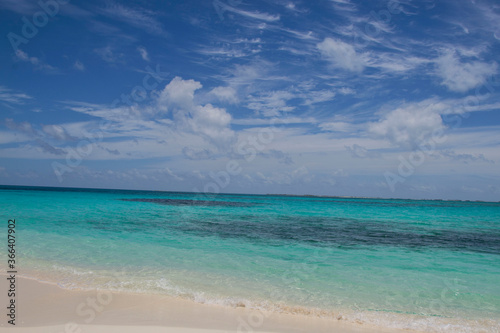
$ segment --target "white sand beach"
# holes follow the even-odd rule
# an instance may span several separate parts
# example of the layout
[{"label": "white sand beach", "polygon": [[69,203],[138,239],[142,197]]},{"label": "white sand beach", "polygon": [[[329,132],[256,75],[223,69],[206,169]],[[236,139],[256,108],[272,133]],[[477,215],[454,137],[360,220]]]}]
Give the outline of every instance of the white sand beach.
[{"label": "white sand beach", "polygon": [[[363,323],[355,323],[329,318],[320,318],[289,314],[267,313],[257,310],[202,304],[169,296],[117,293],[111,293],[107,291],[88,291],[63,289],[55,285],[18,277],[17,284],[18,294],[16,300],[16,332],[55,333],[91,333],[118,332],[122,333],[135,332],[155,333],[160,332],[196,333],[247,332],[336,332],[340,333],[401,332],[401,330],[384,329],[368,326]],[[12,331],[13,326],[8,324],[5,316],[0,328],[0,332]]]}]

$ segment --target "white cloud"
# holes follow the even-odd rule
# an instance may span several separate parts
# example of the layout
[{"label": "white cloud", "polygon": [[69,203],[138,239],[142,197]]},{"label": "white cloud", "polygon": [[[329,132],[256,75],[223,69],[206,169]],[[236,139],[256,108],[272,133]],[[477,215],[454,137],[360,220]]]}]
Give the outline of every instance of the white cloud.
[{"label": "white cloud", "polygon": [[164,172],[173,178],[178,181],[181,181],[185,179],[177,175],[167,167],[164,170]]},{"label": "white cloud", "polygon": [[371,57],[372,58],[367,60],[367,66],[374,68],[377,68],[384,72],[392,73],[397,74],[402,74],[418,67],[419,66],[427,64],[430,62],[428,59],[411,56],[407,56],[403,54],[399,54],[379,53],[381,54],[376,54]]},{"label": "white cloud", "polygon": [[258,80],[271,76],[268,74],[272,65],[270,62],[260,61],[256,62],[256,63],[248,65],[235,65],[234,69],[230,70],[230,76],[225,80],[229,86],[246,86],[251,84]]},{"label": "white cloud", "polygon": [[225,109],[216,107],[210,104],[200,105],[195,103],[195,91],[202,88],[201,83],[193,80],[184,80],[179,77],[175,77],[164,89],[160,94],[159,105],[165,105],[173,114],[175,125],[179,128],[201,135],[208,139],[218,147],[227,147],[230,142],[234,139],[234,132],[229,128],[231,121],[231,116]]},{"label": "white cloud", "polygon": [[16,57],[17,60],[31,63],[36,69],[43,70],[50,72],[55,72],[56,68],[45,63],[41,60],[39,58],[30,56],[25,52],[19,49],[17,49],[15,53]]},{"label": "white cloud", "polygon": [[44,133],[50,136],[51,137],[61,141],[72,141],[77,139],[73,137],[67,133],[67,132],[62,126],[58,125],[44,125],[42,129]]},{"label": "white cloud", "polygon": [[354,94],[357,92],[351,88],[347,87],[343,87],[339,89],[339,93],[343,95],[349,95]]},{"label": "white cloud", "polygon": [[19,49],[17,49],[15,54],[16,54],[17,59],[19,59],[19,60],[32,63],[33,65],[37,65],[39,63],[39,59],[35,57],[29,57],[26,53]]},{"label": "white cloud", "polygon": [[332,2],[342,4],[351,4],[351,1],[349,0],[331,0]]},{"label": "white cloud", "polygon": [[490,75],[494,75],[497,71],[498,67],[497,63],[488,63],[476,61],[468,62],[461,62],[457,57],[455,51],[448,51],[436,60],[437,72],[438,76],[443,79],[442,84],[446,86],[449,90],[457,92],[465,92],[482,84],[483,84]]},{"label": "white cloud", "polygon": [[291,29],[281,28],[280,30],[288,33],[297,38],[301,40],[316,40],[319,38],[314,37],[312,31],[308,31],[307,33],[293,30]]},{"label": "white cloud", "polygon": [[307,97],[308,97],[305,102],[305,105],[309,105],[317,103],[325,102],[333,100],[336,94],[334,91],[330,90],[322,90],[318,91],[313,91],[309,92]]},{"label": "white cloud", "polygon": [[223,57],[232,58],[239,58],[248,56],[260,52],[257,48],[255,49],[246,48],[238,47],[238,45],[232,44],[224,44],[220,47],[203,47],[199,52],[204,55],[218,59]]},{"label": "white cloud", "polygon": [[[112,108],[105,106],[74,102],[66,102],[71,110],[102,118],[110,121],[109,126],[101,133],[107,138],[114,138],[113,142],[105,142],[107,150],[119,151],[121,156],[148,157],[169,154],[176,156],[184,154],[183,147],[195,147],[184,151],[192,152],[199,151],[207,151],[210,155],[230,152],[229,148],[235,137],[235,133],[230,129],[231,121],[231,116],[224,108],[220,108],[210,104],[200,104],[197,100],[196,91],[202,88],[201,82],[191,80],[186,80],[176,77],[147,104],[136,104],[129,106],[124,105]],[[141,149],[137,146],[136,139],[147,142],[141,143],[141,147],[145,145],[149,148]],[[54,128],[46,129],[52,134],[57,135]]]},{"label": "white cloud", "polygon": [[360,72],[364,69],[366,62],[363,57],[364,56],[358,54],[352,45],[351,45],[339,40],[335,40],[331,38],[325,38],[323,42],[317,44],[317,47],[321,53],[323,57],[327,58],[331,62],[333,66],[347,70],[355,72]]},{"label": "white cloud", "polygon": [[227,148],[234,138],[234,132],[229,127],[231,120],[231,115],[224,110],[226,109],[214,107],[211,103],[203,106],[199,105],[194,108],[187,117],[187,122],[194,133],[199,133],[208,138],[219,147]]},{"label": "white cloud", "polygon": [[300,55],[298,56],[308,55],[306,56],[311,55],[311,52],[309,50],[305,49],[301,49],[289,47],[281,46],[283,47],[279,47],[278,50],[288,52],[294,55]]},{"label": "white cloud", "polygon": [[137,49],[140,54],[142,59],[149,62],[150,61],[149,56],[147,50],[143,47],[138,47]]},{"label": "white cloud", "polygon": [[[113,122],[112,129],[113,134],[116,138],[117,133],[127,133],[131,136],[146,138],[164,137],[173,133],[177,135],[188,134],[202,137],[206,143],[212,143],[218,148],[227,147],[234,138],[234,132],[230,129],[231,115],[223,108],[216,107],[211,104],[202,105],[196,102],[196,91],[202,88],[201,82],[191,80],[185,80],[176,76],[159,94],[158,98],[145,105],[120,106],[113,108],[83,103],[73,103],[69,102],[71,110],[106,119]],[[165,116],[171,114],[172,120]]]},{"label": "white cloud", "polygon": [[200,82],[192,80],[184,80],[179,77],[175,77],[163,90],[160,95],[159,99],[159,103],[169,106],[170,105],[175,105],[178,107],[185,109],[191,109],[193,106],[194,95],[196,90],[203,88]]},{"label": "white cloud", "polygon": [[211,90],[210,93],[214,95],[221,101],[234,104],[239,102],[235,89],[231,87],[224,87],[220,86],[222,87],[217,87]]},{"label": "white cloud", "polygon": [[431,99],[418,103],[414,103],[397,108],[387,113],[377,122],[370,123],[368,127],[368,131],[375,136],[387,139],[396,145],[407,147],[407,146],[414,147],[423,142],[427,138],[436,130],[443,130],[444,126],[440,114],[446,112],[450,109],[450,105]]},{"label": "white cloud", "polygon": [[78,60],[74,63],[74,68],[80,71],[85,71],[85,67],[83,63]]},{"label": "white cloud", "polygon": [[94,52],[100,56],[103,60],[110,63],[114,63],[120,61],[123,56],[123,54],[119,53],[115,53],[112,47],[110,46],[106,46],[106,47],[95,49]]}]

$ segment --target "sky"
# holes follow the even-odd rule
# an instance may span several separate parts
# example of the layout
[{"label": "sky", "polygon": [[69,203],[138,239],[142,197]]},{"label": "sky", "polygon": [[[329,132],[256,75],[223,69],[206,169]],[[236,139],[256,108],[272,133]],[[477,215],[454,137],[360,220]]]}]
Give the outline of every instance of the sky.
[{"label": "sky", "polygon": [[372,1],[350,0],[276,0],[136,1],[0,0],[0,184],[157,190],[213,193],[298,194],[425,199],[500,200],[500,3],[492,0],[408,0]]}]

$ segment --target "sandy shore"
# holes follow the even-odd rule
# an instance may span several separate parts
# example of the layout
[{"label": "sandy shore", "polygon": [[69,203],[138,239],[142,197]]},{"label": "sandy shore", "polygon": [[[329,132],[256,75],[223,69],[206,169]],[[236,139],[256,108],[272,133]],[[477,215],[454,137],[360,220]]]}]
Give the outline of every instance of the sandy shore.
[{"label": "sandy shore", "polygon": [[[299,315],[278,314],[243,308],[235,308],[213,305],[200,304],[187,300],[179,299],[168,296],[119,293],[112,293],[108,291],[90,291],[66,290],[54,285],[17,277],[16,312],[16,332],[61,333],[141,332],[150,333],[157,332],[204,333],[237,332],[321,332],[356,333],[381,332],[403,332],[398,330],[369,327],[365,324],[353,323],[335,319],[316,318]],[[8,302],[7,293],[2,293],[3,312],[0,332],[11,331],[13,326],[8,324],[6,315]],[[1,291],[8,290],[6,277],[2,276]]]}]

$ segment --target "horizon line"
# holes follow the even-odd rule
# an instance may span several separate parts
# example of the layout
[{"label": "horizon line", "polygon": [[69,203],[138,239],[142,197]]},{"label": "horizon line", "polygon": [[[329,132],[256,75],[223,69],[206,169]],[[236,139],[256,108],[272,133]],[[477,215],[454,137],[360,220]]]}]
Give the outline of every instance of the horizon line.
[{"label": "horizon line", "polygon": [[337,199],[365,199],[388,200],[400,200],[423,201],[451,201],[466,202],[489,203],[500,203],[500,201],[492,201],[461,199],[427,199],[429,198],[421,199],[389,197],[375,197],[353,196],[329,195],[301,194],[284,194],[276,193],[278,194],[268,193],[264,194],[250,193],[232,193],[198,192],[184,191],[162,190],[127,189],[123,188],[104,188],[60,186],[23,185],[12,185],[0,184],[0,189],[5,189],[5,187],[36,188],[56,189],[79,190],[126,191],[156,192],[175,193],[197,194],[214,195],[238,195],[261,196],[272,196],[295,197]]}]

